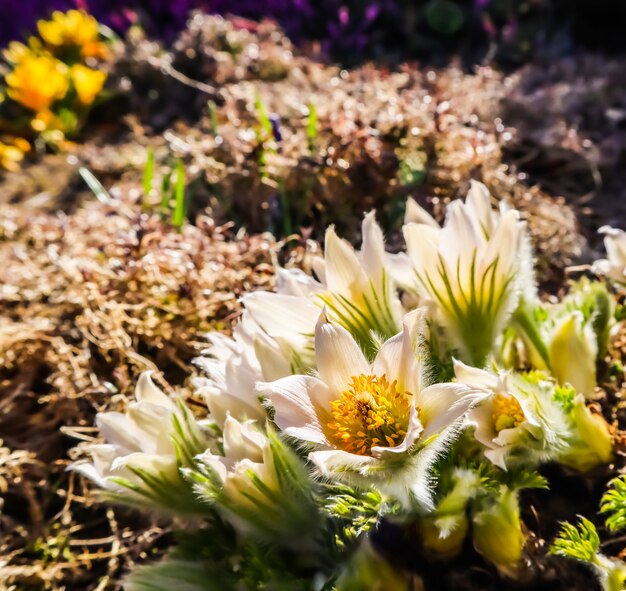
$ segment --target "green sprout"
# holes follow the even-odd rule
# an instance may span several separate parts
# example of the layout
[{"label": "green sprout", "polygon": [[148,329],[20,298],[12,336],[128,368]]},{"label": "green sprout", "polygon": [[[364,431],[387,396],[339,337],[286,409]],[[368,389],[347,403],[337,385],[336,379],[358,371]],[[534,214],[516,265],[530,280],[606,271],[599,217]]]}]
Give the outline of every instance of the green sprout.
[{"label": "green sprout", "polygon": [[148,199],[153,189],[153,185],[155,170],[155,158],[153,149],[149,148],[147,152],[147,157],[143,177],[143,189],[144,197],[143,206],[145,210],[148,204]]}]

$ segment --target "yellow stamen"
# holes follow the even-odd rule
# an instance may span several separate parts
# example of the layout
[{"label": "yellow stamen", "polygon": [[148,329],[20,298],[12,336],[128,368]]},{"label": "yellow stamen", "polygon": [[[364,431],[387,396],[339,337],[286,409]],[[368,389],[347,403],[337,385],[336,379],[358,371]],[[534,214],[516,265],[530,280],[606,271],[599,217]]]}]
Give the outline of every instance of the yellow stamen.
[{"label": "yellow stamen", "polygon": [[526,420],[522,409],[516,398],[512,396],[505,396],[501,394],[496,394],[492,402],[492,417],[496,431],[499,432],[505,429],[513,428],[517,427]]},{"label": "yellow stamen", "polygon": [[407,432],[411,407],[409,393],[397,391],[397,381],[389,382],[384,374],[381,376],[360,374],[352,377],[348,389],[343,392],[340,398],[331,403],[331,413],[333,420],[327,423],[328,435],[335,445],[351,453],[362,455],[371,455],[371,448],[381,444],[395,447],[403,441]]}]

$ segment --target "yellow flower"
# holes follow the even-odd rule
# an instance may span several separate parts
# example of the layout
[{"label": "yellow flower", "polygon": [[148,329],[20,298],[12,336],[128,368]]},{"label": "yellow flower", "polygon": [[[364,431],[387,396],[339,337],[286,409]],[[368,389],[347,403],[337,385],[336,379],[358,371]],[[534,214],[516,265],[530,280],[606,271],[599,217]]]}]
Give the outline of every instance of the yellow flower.
[{"label": "yellow flower", "polygon": [[75,64],[70,70],[72,81],[76,90],[79,100],[84,105],[90,105],[95,99],[102,89],[107,76],[104,72],[92,69],[80,64]]},{"label": "yellow flower", "polygon": [[47,110],[55,101],[63,98],[66,94],[69,87],[69,80],[67,74],[67,67],[60,61],[50,56],[43,55],[39,56],[28,56],[21,60],[10,74],[6,76],[7,92],[11,99],[36,112]]},{"label": "yellow flower", "polygon": [[30,150],[30,144],[25,140],[21,138],[16,138],[10,141],[0,141],[0,168],[10,171],[14,171],[19,169],[20,163],[24,158],[24,154]]},{"label": "yellow flower", "polygon": [[38,22],[38,30],[45,43],[52,51],[70,48],[78,48],[83,57],[92,57],[104,59],[108,56],[108,50],[105,44],[99,40],[99,26],[97,20],[83,11],[77,10],[71,10],[65,13],[56,10],[52,15],[52,19],[47,21],[42,20]]}]

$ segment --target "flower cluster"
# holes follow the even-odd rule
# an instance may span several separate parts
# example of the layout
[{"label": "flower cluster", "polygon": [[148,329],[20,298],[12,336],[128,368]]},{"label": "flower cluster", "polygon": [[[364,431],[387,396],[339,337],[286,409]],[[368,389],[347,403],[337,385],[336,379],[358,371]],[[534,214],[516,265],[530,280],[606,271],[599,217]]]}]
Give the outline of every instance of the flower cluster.
[{"label": "flower cluster", "polygon": [[[534,285],[532,260],[524,223],[514,209],[493,210],[487,187],[474,182],[465,201],[451,204],[442,227],[413,201],[408,204],[404,230],[407,252],[387,254],[383,234],[372,212],[364,217],[360,251],[338,237],[333,228],[327,230],[324,255],[313,263],[314,277],[297,270],[277,269],[277,291],[248,293],[242,300],[245,310],[232,335],[208,334],[210,346],[196,364],[205,375],[194,380],[198,395],[205,398],[209,415],[196,417],[184,405],[160,392],[146,375],[140,379],[135,401],[124,414],[106,413],[97,418],[105,442],[90,448],[93,460],[74,466],[117,500],[194,518],[199,553],[174,552],[167,563],[139,570],[128,582],[129,589],[165,589],[174,574],[194,590],[204,571],[252,590],[263,586],[305,589],[384,588],[404,588],[401,574],[392,571],[370,542],[387,520],[419,532],[425,555],[453,556],[470,535],[476,549],[505,576],[518,577],[525,557],[526,528],[521,519],[519,490],[549,486],[536,468],[549,461],[582,473],[612,461],[613,443],[608,423],[587,402],[596,396],[595,358],[604,352],[614,316],[612,299],[603,283],[579,282],[562,301],[548,305],[539,302]],[[239,556],[236,571],[224,553]]]},{"label": "flower cluster", "polygon": [[[99,65],[110,56],[108,48],[101,37],[98,22],[91,16],[82,11],[71,10],[66,13],[54,12],[51,19],[38,22],[39,37],[31,36],[26,44],[13,41],[2,54],[9,68],[4,80],[6,89],[3,98],[3,118],[8,121],[4,126],[16,134],[27,138],[39,136],[45,141],[57,144],[67,135],[77,132],[89,111],[103,89],[107,76]],[[24,140],[9,140],[3,146],[2,168],[13,169],[22,158],[27,147]],[[10,148],[21,151],[21,156],[11,152]]]}]

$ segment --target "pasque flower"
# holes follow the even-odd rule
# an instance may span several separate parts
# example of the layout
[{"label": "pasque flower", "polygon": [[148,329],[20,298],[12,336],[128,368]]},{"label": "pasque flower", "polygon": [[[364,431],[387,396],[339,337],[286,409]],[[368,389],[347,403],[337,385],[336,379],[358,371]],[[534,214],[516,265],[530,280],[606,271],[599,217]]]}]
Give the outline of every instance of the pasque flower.
[{"label": "pasque flower", "polygon": [[229,415],[239,420],[255,419],[264,420],[267,415],[255,390],[256,382],[276,379],[289,375],[292,367],[285,351],[281,349],[278,343],[265,334],[250,316],[248,311],[245,311],[239,324],[235,327],[232,337],[216,332],[209,334],[210,347],[204,351],[203,357],[195,358],[194,362],[208,377],[195,378],[194,384],[199,394],[204,396],[214,421],[221,429]]},{"label": "pasque flower", "polygon": [[291,376],[269,383],[259,384],[258,392],[268,398],[275,412],[274,419],[278,427],[287,435],[311,444],[317,449],[308,455],[323,474],[354,483],[374,484],[407,505],[415,502],[425,505],[431,504],[428,470],[437,455],[447,446],[468,409],[477,401],[479,393],[461,384],[437,384],[425,387],[424,362],[419,346],[423,321],[423,310],[418,310],[406,316],[402,332],[383,343],[372,364],[368,362],[357,342],[345,328],[329,320],[325,311],[320,315],[315,331],[315,350],[319,376],[303,375]]},{"label": "pasque flower", "polygon": [[[319,516],[313,503],[311,479],[307,470],[302,462],[274,432],[264,433],[256,421],[239,421],[228,415],[223,427],[223,456],[208,450],[196,457],[196,468],[184,470],[186,474],[195,484],[194,488],[199,496],[220,509],[239,529],[279,544],[292,546],[297,542],[306,545],[312,542],[314,532],[319,524]],[[303,541],[301,533],[306,530],[309,534]]]},{"label": "pasque flower", "polygon": [[92,458],[92,462],[77,462],[71,468],[91,479],[100,487],[120,500],[127,502],[155,506],[163,510],[189,512],[195,504],[184,506],[190,497],[189,490],[179,474],[179,466],[192,463],[193,456],[207,448],[207,442],[202,432],[187,409],[173,400],[156,387],[150,376],[150,372],[145,372],[139,378],[135,392],[136,402],[131,403],[125,413],[113,412],[101,413],[96,416],[96,423],[106,443],[92,445],[87,448]]},{"label": "pasque flower", "polygon": [[299,349],[311,346],[314,327],[321,308],[325,307],[329,318],[345,327],[371,357],[375,351],[377,341],[391,337],[400,329],[403,310],[398,297],[395,285],[386,268],[387,261],[382,231],[375,220],[374,211],[365,216],[362,226],[362,248],[358,252],[346,241],[339,238],[332,227],[326,231],[324,258],[315,259],[314,270],[320,282],[311,279],[298,281],[298,293],[294,284],[289,293],[254,292],[243,299],[244,304],[261,327],[273,338],[289,340],[298,334],[301,340]]},{"label": "pasque flower", "polygon": [[523,303],[515,313],[514,324],[523,344],[522,348],[514,338],[509,341],[502,356],[504,362],[514,367],[529,366],[551,373],[561,385],[569,384],[588,399],[595,397],[597,360],[606,352],[610,334],[614,321],[614,300],[603,283],[582,280],[571,284],[569,294],[557,304]]},{"label": "pasque flower", "polygon": [[507,372],[496,373],[471,367],[456,360],[454,366],[457,381],[476,389],[481,389],[490,395],[470,411],[468,421],[475,428],[474,436],[484,447],[484,455],[493,463],[504,470],[513,465],[535,464],[556,458],[566,448],[570,430],[568,420],[564,410],[554,399],[555,383],[546,375],[536,372],[524,375]]},{"label": "pasque flower", "polygon": [[[497,213],[492,210],[488,191],[484,185],[473,181],[465,203],[457,201],[450,204],[443,228],[435,227],[430,216],[422,214],[419,223],[408,223],[403,229],[409,257],[422,290],[436,305],[439,318],[447,330],[453,346],[457,348],[462,358],[476,365],[482,365],[493,348],[499,335],[517,306],[523,290],[533,291],[534,284],[528,243],[524,223],[520,221],[517,211],[510,209]],[[413,209],[420,207],[414,204]]]},{"label": "pasque flower", "polygon": [[604,243],[607,254],[607,258],[596,261],[593,266],[595,272],[606,276],[613,281],[620,284],[626,284],[626,232],[620,229],[613,228],[609,226],[604,226],[599,229],[600,233],[604,235]]}]

